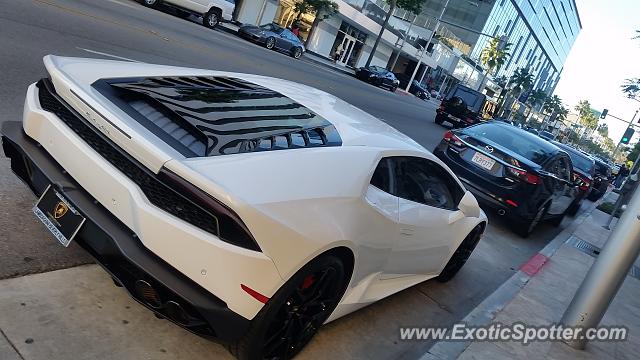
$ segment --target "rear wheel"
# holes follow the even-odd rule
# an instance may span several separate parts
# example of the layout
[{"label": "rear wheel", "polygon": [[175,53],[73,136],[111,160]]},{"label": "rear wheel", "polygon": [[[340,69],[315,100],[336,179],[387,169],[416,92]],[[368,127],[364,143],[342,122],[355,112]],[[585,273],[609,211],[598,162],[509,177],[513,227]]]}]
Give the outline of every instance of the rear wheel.
[{"label": "rear wheel", "polygon": [[436,279],[440,282],[446,282],[452,279],[456,275],[466,262],[472,253],[481,238],[483,231],[482,225],[478,225],[469,233],[449,260],[440,274]]},{"label": "rear wheel", "polygon": [[443,124],[443,120],[437,115],[436,114],[435,120],[434,120],[436,124],[441,125]]},{"label": "rear wheel", "polygon": [[215,28],[219,23],[220,19],[220,15],[218,11],[214,10],[210,10],[210,11],[206,13],[203,17],[203,25],[209,28]]},{"label": "rear wheel", "polygon": [[513,231],[522,237],[527,238],[535,229],[542,220],[546,214],[550,205],[551,204],[547,203],[539,208],[536,213],[532,219],[520,220],[521,221],[516,220],[511,222]]},{"label": "rear wheel", "polygon": [[340,259],[329,254],[313,260],[299,271],[277,291],[252,321],[249,329],[246,335],[236,343],[229,346],[230,352],[241,360],[266,359],[291,359],[307,344],[333,311],[343,295],[347,285],[346,270]]},{"label": "rear wheel", "polygon": [[291,52],[291,56],[296,59],[299,59],[301,57],[302,53],[302,49],[299,47],[295,47]]},{"label": "rear wheel", "polygon": [[391,86],[389,90],[392,92],[395,92],[397,90],[397,86],[392,86],[392,88]]}]

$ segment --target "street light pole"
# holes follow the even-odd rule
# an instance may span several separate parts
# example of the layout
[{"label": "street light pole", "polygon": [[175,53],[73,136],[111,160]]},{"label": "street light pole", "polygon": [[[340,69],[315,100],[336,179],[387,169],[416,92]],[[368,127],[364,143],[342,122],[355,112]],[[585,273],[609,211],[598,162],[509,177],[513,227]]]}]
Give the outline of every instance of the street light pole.
[{"label": "street light pole", "polygon": [[[585,330],[597,327],[611,302],[615,296],[640,252],[640,191],[635,191],[626,209],[595,262],[591,267],[563,316],[561,323],[567,326],[584,328]],[[577,339],[566,343],[576,349],[583,349],[586,344],[586,339]]]},{"label": "street light pole", "polygon": [[415,15],[413,19],[410,23],[406,32],[405,36],[404,36],[397,52],[392,63],[389,68],[390,71],[392,71],[396,64],[398,60],[400,53],[401,53],[407,38],[409,34],[414,22],[417,18]]},{"label": "street light pole", "polygon": [[[636,110],[632,119],[628,124],[627,129],[626,127],[625,133],[627,132],[629,128],[633,126],[633,122],[634,122],[639,110]],[[612,157],[615,161],[615,157],[618,150],[622,141],[622,137],[617,144],[616,148],[614,150]],[[616,116],[610,115],[608,115],[614,117]],[[621,120],[623,119],[618,119]]]},{"label": "street light pole", "polygon": [[443,7],[443,8],[438,18],[437,18],[435,26],[427,41],[423,50],[419,58],[415,68],[405,90],[408,92],[420,66],[422,59],[425,54],[427,49],[433,38],[439,26],[443,16],[448,6],[450,0],[447,0]]}]

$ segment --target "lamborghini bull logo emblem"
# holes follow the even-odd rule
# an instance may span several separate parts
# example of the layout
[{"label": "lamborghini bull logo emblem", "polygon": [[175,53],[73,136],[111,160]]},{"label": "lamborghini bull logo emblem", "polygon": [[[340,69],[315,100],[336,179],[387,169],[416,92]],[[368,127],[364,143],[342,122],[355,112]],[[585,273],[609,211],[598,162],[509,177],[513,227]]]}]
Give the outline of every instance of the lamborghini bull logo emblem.
[{"label": "lamborghini bull logo emblem", "polygon": [[68,210],[68,206],[63,202],[58,202],[55,207],[54,210],[54,214],[53,214],[55,219],[59,219],[63,217],[67,212]]}]

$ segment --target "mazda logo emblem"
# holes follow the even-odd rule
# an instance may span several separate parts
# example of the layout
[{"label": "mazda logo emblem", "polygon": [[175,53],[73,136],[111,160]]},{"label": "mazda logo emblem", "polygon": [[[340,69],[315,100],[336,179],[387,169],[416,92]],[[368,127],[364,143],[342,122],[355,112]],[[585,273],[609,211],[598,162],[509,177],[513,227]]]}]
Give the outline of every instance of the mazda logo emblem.
[{"label": "mazda logo emblem", "polygon": [[489,153],[493,153],[494,149],[494,148],[488,145],[486,146],[485,147],[485,148]]}]

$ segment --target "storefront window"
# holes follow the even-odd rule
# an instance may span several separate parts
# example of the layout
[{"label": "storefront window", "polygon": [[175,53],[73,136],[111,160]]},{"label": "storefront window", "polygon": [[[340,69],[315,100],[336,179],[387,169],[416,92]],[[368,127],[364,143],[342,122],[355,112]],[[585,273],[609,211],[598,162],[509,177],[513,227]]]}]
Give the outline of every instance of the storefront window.
[{"label": "storefront window", "polygon": [[332,48],[331,57],[335,60],[337,64],[343,65],[351,67],[356,67],[358,61],[362,51],[363,46],[366,40],[366,34],[347,23],[343,21],[337,35]]},{"label": "storefront window", "polygon": [[291,28],[296,26],[300,29],[299,38],[304,42],[306,41],[311,27],[315,18],[314,14],[299,14],[295,9],[295,2],[291,0],[280,0],[276,14],[273,22],[285,28]]}]

